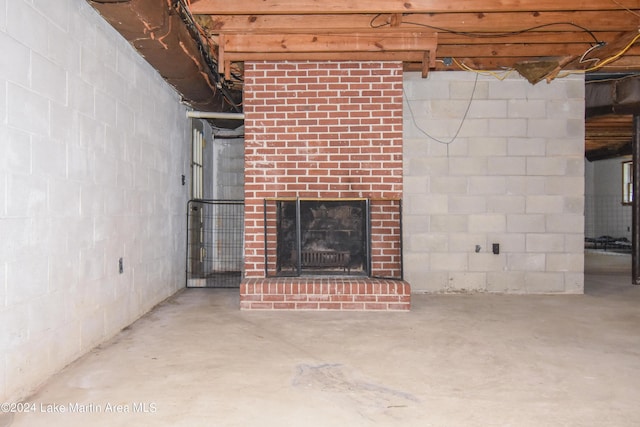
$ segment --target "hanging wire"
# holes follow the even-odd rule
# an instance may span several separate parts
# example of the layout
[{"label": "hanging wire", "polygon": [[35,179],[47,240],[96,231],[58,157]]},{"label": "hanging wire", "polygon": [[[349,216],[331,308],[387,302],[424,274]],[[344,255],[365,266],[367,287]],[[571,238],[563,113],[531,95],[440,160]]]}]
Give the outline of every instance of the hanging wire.
[{"label": "hanging wire", "polygon": [[506,79],[515,69],[513,68],[506,69],[505,71],[500,74],[494,71],[488,70],[480,70],[474,69],[460,62],[456,58],[452,58],[452,61],[460,68],[467,71],[473,72],[477,74],[489,76],[493,77],[501,81]]},{"label": "hanging wire", "polygon": [[[479,73],[476,73],[473,87],[471,95],[467,106],[463,116],[457,129],[455,133],[451,139],[447,141],[438,138],[431,135],[418,124],[415,115],[408,97],[403,86],[403,94],[407,104],[413,124],[418,130],[428,138],[438,143],[443,144],[447,146],[453,142],[457,139],[462,128],[467,119],[470,108],[475,95],[476,90],[479,77]],[[448,154],[448,147],[447,152]]]},{"label": "hanging wire", "polygon": [[[555,26],[571,26],[579,29],[590,35],[593,39],[595,44],[602,43],[596,37],[594,33],[585,27],[579,25],[572,22],[556,22],[543,24],[515,31],[507,32],[469,32],[454,30],[417,22],[405,21],[403,19],[402,23],[412,25],[428,28],[438,31],[467,37],[478,38],[489,38],[508,37],[518,35],[548,27]],[[379,25],[374,24],[374,21],[385,14],[378,14],[371,19],[370,24],[370,28],[380,28],[392,25],[388,22]],[[409,16],[413,14],[403,14],[403,16]]]},{"label": "hanging wire", "polygon": [[618,59],[624,55],[640,38],[640,32],[620,51],[616,54],[608,58],[603,60],[596,65],[592,67],[582,70],[571,70],[564,73],[558,75],[558,78],[562,78],[574,74],[582,74],[590,72],[595,71]]}]

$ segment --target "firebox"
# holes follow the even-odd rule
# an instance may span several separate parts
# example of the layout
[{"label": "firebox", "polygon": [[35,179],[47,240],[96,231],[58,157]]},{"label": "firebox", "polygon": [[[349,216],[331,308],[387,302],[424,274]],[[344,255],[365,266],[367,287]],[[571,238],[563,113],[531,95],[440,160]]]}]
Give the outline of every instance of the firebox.
[{"label": "firebox", "polygon": [[369,275],[370,270],[369,217],[369,204],[367,199],[297,199],[276,201],[276,276],[326,275]]}]

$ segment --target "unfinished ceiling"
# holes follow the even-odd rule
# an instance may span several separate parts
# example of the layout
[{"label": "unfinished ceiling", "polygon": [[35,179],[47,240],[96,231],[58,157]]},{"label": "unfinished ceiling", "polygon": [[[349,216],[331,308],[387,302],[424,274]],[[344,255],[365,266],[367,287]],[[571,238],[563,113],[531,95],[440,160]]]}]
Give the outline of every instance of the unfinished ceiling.
[{"label": "unfinished ceiling", "polygon": [[[509,72],[517,72],[534,84],[541,84],[574,73],[640,73],[640,47],[635,43],[640,37],[640,0],[482,0],[454,2],[450,0],[98,0],[88,0],[175,87],[194,108],[209,111],[241,111],[243,64],[244,60],[304,60],[313,59],[342,60],[401,60],[407,70],[420,71],[425,77],[431,70],[468,70],[491,73],[500,79]],[[625,130],[630,122],[627,116],[608,121],[589,118],[587,125],[587,151],[599,149],[610,138],[627,138]]]}]

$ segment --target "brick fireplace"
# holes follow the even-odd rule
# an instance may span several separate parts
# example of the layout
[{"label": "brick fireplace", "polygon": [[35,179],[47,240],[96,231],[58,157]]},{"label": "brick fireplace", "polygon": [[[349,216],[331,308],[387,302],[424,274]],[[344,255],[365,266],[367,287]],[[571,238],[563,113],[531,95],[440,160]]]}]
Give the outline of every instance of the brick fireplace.
[{"label": "brick fireplace", "polygon": [[[396,62],[245,62],[245,276],[240,289],[241,309],[406,310],[410,309],[410,286],[402,278],[401,198],[403,169],[402,146],[402,63]],[[355,228],[348,235],[358,235],[363,244],[358,248],[358,240],[337,241],[336,237],[351,225]],[[304,214],[313,218],[305,222],[316,230],[305,230],[290,224],[305,224]],[[357,221],[356,213],[366,220],[366,225]],[[322,225],[318,219],[323,216],[329,220]],[[323,236],[312,242],[309,236]],[[291,216],[297,207],[297,217]]]}]

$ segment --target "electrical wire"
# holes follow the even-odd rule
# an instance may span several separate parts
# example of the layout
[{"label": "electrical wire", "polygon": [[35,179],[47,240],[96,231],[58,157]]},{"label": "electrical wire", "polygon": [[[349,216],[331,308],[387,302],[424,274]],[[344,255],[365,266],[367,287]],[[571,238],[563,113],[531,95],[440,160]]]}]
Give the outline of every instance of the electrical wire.
[{"label": "electrical wire", "polygon": [[558,75],[558,78],[562,78],[574,74],[582,74],[590,72],[595,71],[618,59],[624,55],[640,38],[640,32],[620,51],[616,54],[600,62],[596,65],[592,67],[582,70],[572,70]]},{"label": "electrical wire", "polygon": [[501,81],[506,79],[515,69],[513,68],[506,69],[502,74],[500,74],[490,70],[481,70],[473,69],[463,63],[459,62],[456,58],[452,58],[453,62],[460,68],[464,70],[476,73],[482,75],[491,76]]},{"label": "electrical wire", "polygon": [[479,73],[476,73],[473,87],[471,95],[467,106],[463,116],[457,129],[455,133],[451,139],[447,141],[435,137],[430,134],[420,126],[418,124],[415,115],[408,97],[403,86],[403,94],[406,101],[413,125],[424,135],[428,138],[438,143],[443,144],[447,146],[447,155],[448,153],[448,146],[455,141],[458,137],[463,126],[468,116],[475,94],[479,77]]},{"label": "electrical wire", "polygon": [[[432,29],[438,31],[467,37],[478,38],[489,38],[508,37],[521,34],[552,26],[560,26],[558,25],[571,26],[579,29],[590,35],[593,39],[596,45],[600,43],[593,32],[585,27],[579,25],[572,22],[556,22],[543,24],[515,31],[507,32],[469,32],[454,30],[417,22],[405,21],[403,20],[403,24],[413,25]],[[392,25],[388,22],[374,26],[374,21],[384,14],[378,14],[370,20],[370,28],[380,28]],[[413,14],[403,14],[403,16],[409,16]]]},{"label": "electrical wire", "polygon": [[209,49],[205,48],[205,44],[208,48],[208,40],[206,37],[207,43],[203,42],[201,30],[199,28],[185,3],[186,0],[178,0],[177,2],[180,16],[185,24],[193,35],[199,50],[207,65],[215,81],[216,85],[215,85],[221,92],[223,96],[223,100],[231,106],[237,112],[241,112],[241,104],[236,103],[233,99],[233,97],[220,78],[218,70],[217,64],[210,54]]}]

